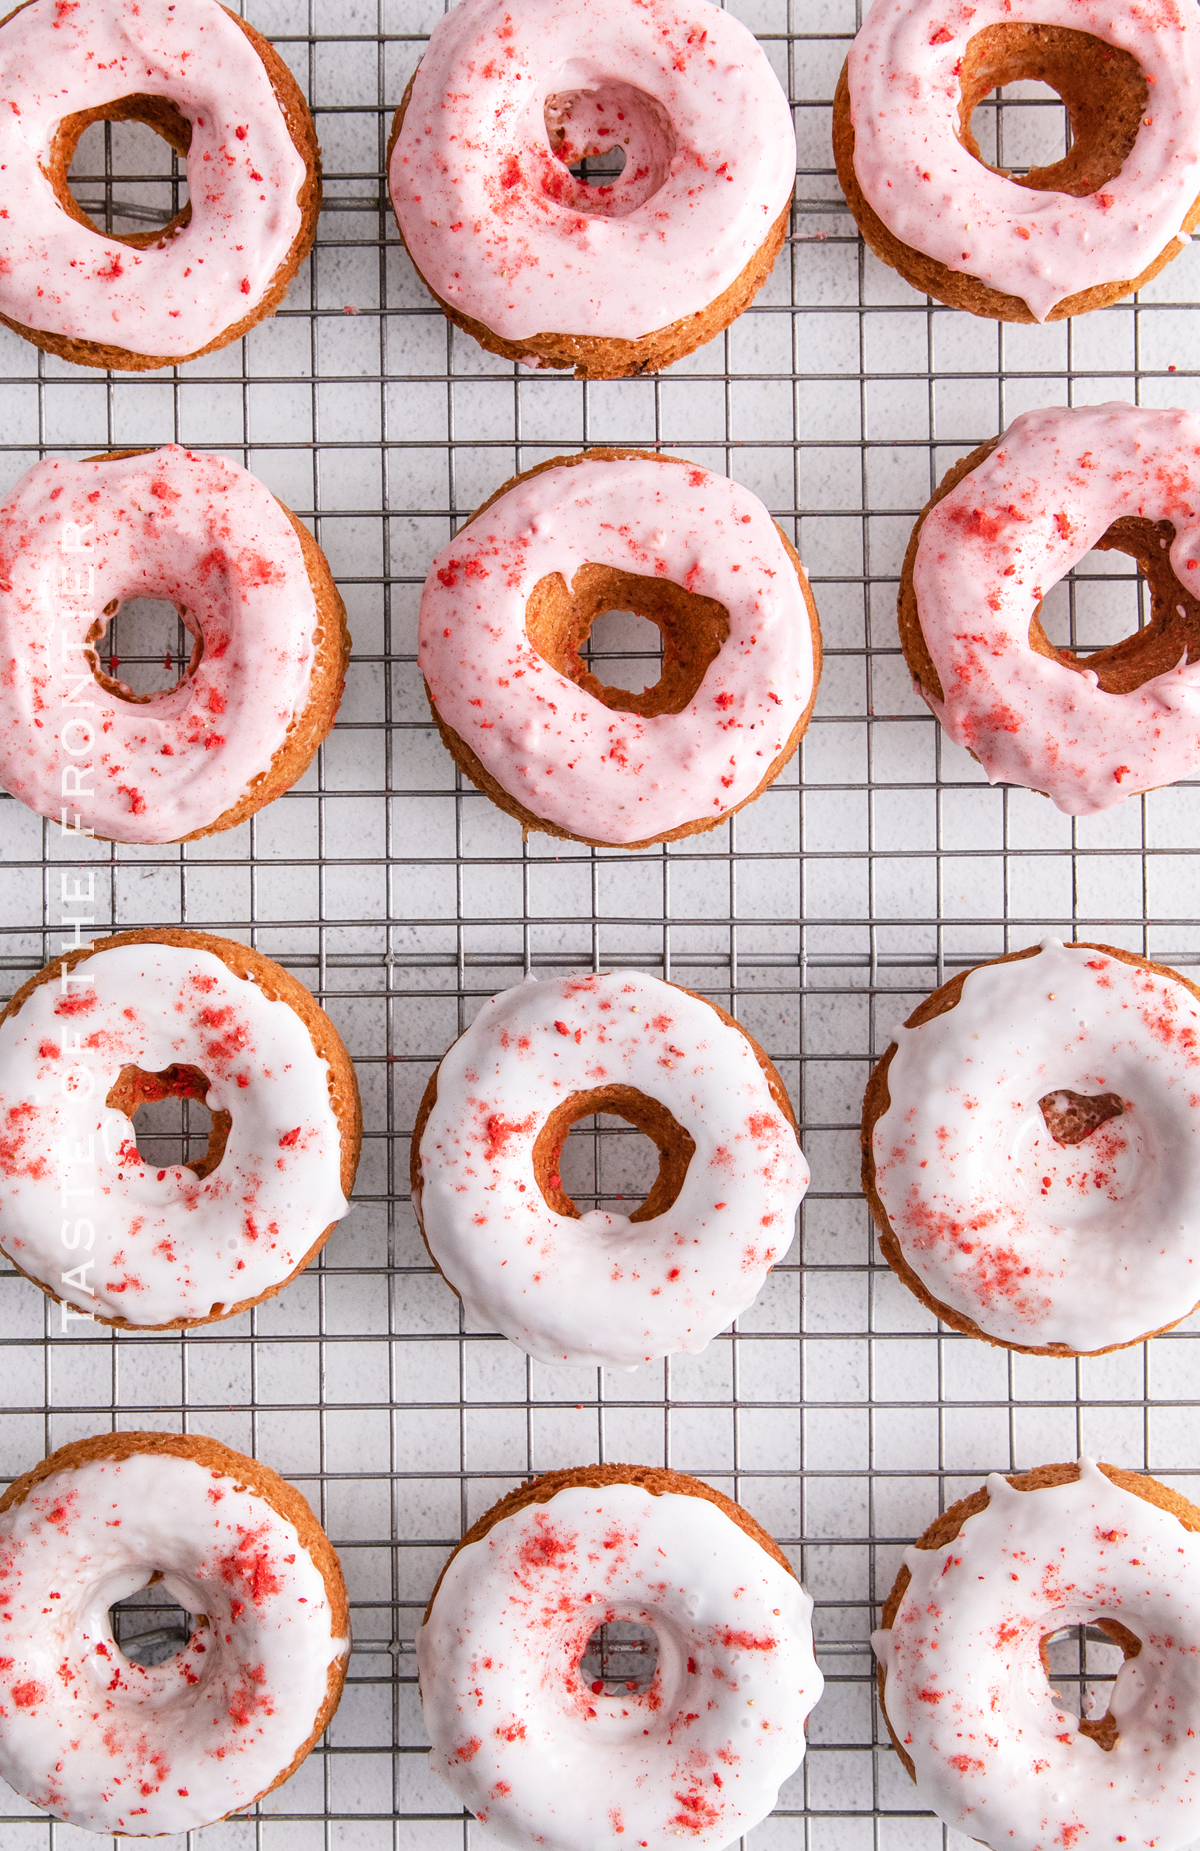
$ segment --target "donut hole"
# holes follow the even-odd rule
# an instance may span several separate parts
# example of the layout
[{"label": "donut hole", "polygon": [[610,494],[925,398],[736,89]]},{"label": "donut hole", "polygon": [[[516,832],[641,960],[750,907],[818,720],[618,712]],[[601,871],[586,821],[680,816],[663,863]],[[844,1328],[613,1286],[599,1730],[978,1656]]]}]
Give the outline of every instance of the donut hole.
[{"label": "donut hole", "polygon": [[1200,659],[1200,602],[1177,578],[1168,553],[1176,534],[1172,523],[1133,516],[1116,521],[1066,576],[1051,588],[1030,621],[1030,647],[1076,670],[1095,674],[1100,686],[1109,693],[1127,693],[1187,660]]},{"label": "donut hole", "polygon": [[[1119,174],[1135,143],[1150,93],[1137,61],[1127,52],[1086,33],[1066,27],[1019,23],[992,24],[968,40],[960,70],[959,140],[972,157],[1028,189],[1087,197],[1100,191]],[[974,132],[977,109],[983,146]]]},{"label": "donut hole", "polygon": [[146,703],[178,689],[194,675],[203,656],[203,639],[188,609],[163,598],[112,599],[86,634],[85,653],[97,681],[106,692],[130,703]]},{"label": "donut hole", "polygon": [[108,1616],[113,1637],[122,1655],[134,1663],[149,1669],[164,1664],[185,1649],[194,1633],[207,1629],[209,1620],[203,1615],[192,1615],[161,1589],[161,1573],[155,1571],[143,1588],[113,1604]]},{"label": "donut hole", "polygon": [[652,1627],[641,1620],[615,1620],[600,1624],[591,1634],[579,1663],[579,1677],[593,1695],[642,1695],[651,1688],[656,1673],[659,1653],[658,1639]]},{"label": "donut hole", "polygon": [[1045,1094],[1038,1102],[1046,1126],[1054,1140],[1065,1147],[1082,1143],[1105,1123],[1124,1112],[1126,1106],[1116,1093],[1086,1095],[1067,1088]]},{"label": "donut hole", "polygon": [[668,114],[656,98],[624,82],[604,79],[591,89],[556,92],[546,97],[543,110],[546,135],[551,152],[568,174],[552,170],[543,179],[543,192],[569,210],[595,216],[620,218],[630,215],[654,196],[667,180],[677,140]]},{"label": "donut hole", "polygon": [[[682,712],[692,701],[730,631],[727,607],[664,579],[622,572],[611,567],[588,563],[578,570],[569,589],[561,573],[547,575],[536,583],[526,605],[526,628],[531,644],[549,664],[615,712],[633,712],[643,717]],[[658,659],[658,678],[639,692],[606,683],[594,670],[593,663],[607,676],[617,659],[633,681],[644,677],[648,662]],[[600,618],[612,616],[614,625],[601,631],[597,645],[590,646],[593,628]],[[648,624],[659,632],[661,655],[648,645]],[[611,653],[610,638],[627,638]],[[644,620],[641,629],[629,630],[632,619]],[[630,655],[628,641],[640,645]]]},{"label": "donut hole", "polygon": [[1103,1619],[1094,1624],[1075,1625],[1044,1635],[1040,1643],[1041,1662],[1058,1708],[1080,1719],[1080,1733],[1090,1738],[1103,1750],[1111,1753],[1119,1736],[1117,1722],[1108,1710],[1112,1687],[1123,1663],[1141,1653],[1141,1641],[1119,1622]]},{"label": "donut hole", "polygon": [[222,1159],[231,1124],[230,1114],[225,1110],[211,1111],[206,1103],[209,1079],[194,1067],[178,1064],[154,1074],[129,1065],[122,1069],[106,1100],[106,1105],[127,1115],[133,1128],[132,1138],[115,1154],[117,1162],[142,1163],[148,1170],[183,1166],[202,1179],[214,1171]]},{"label": "donut hole", "polygon": [[662,679],[663,639],[661,631],[653,622],[633,611],[609,610],[599,614],[578,653],[583,667],[601,685],[623,690],[635,690],[644,694]]},{"label": "donut hole", "polygon": [[575,1218],[596,1208],[618,1213],[637,1223],[665,1213],[677,1199],[696,1144],[665,1106],[629,1086],[611,1085],[571,1095],[549,1115],[534,1145],[533,1168],[546,1203],[557,1213]]},{"label": "donut hole", "polygon": [[58,200],[69,214],[106,238],[143,249],[175,234],[190,221],[191,211],[184,161],[191,142],[192,125],[166,97],[133,95],[62,119],[52,144],[48,172]]}]

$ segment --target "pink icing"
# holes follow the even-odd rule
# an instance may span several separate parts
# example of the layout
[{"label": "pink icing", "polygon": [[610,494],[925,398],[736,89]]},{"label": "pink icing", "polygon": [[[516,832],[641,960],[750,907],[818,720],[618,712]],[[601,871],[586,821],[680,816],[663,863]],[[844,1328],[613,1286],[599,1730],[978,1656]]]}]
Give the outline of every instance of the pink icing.
[{"label": "pink icing", "polygon": [[[422,275],[441,298],[511,341],[546,330],[632,340],[704,308],[736,279],[788,202],[795,176],[795,143],[787,101],[763,52],[742,23],[704,0],[463,0],[438,22],[418,71],[388,177],[404,241]],[[612,189],[573,180],[568,165],[585,151],[603,152],[624,145],[628,164]],[[557,158],[550,145],[548,121],[567,130]]]},{"label": "pink icing", "polygon": [[[37,330],[111,345],[141,354],[182,357],[202,348],[257,307],[301,227],[298,194],[306,175],[262,61],[236,22],[213,0],[139,0],[137,7],[106,0],[31,0],[0,29],[0,169],[6,210],[0,252],[0,312]],[[60,207],[44,171],[59,122],[69,114],[107,104],[137,92],[168,96],[194,126],[187,167],[192,220],[169,240],[140,251],[79,223]]]},{"label": "pink icing", "polygon": [[928,514],[922,529],[913,575],[922,631],[943,688],[944,702],[917,686],[952,739],[976,753],[992,783],[1004,781],[1045,792],[1067,814],[1089,814],[1108,808],[1133,794],[1195,775],[1200,765],[1200,664],[1181,662],[1127,695],[1105,692],[1086,668],[1080,673],[1034,651],[1028,643],[1029,622],[1042,596],[1090,550],[1116,518],[1130,514],[1174,523],[1170,561],[1180,581],[1200,596],[1200,417],[1181,410],[1152,410],[1115,402],[1077,409],[1055,408],[1022,414],[1004,434],[998,447]]},{"label": "pink icing", "polygon": [[[34,810],[77,828],[126,843],[170,842],[215,822],[269,766],[310,697],[319,614],[299,541],[285,511],[256,478],[219,455],[200,455],[171,446],[116,461],[43,460],[23,476],[0,509],[0,783]],[[96,683],[84,651],[87,633],[111,599],[163,598],[187,607],[187,626],[203,638],[203,656],[192,676],[146,703],[119,698]]]},{"label": "pink icing", "polygon": [[[864,195],[886,227],[901,241],[946,266],[1023,300],[1039,321],[1063,299],[1094,286],[1138,276],[1177,234],[1200,189],[1200,27],[1194,8],[1163,0],[1114,7],[1106,0],[876,0],[847,58],[855,173]],[[968,42],[986,26],[1023,23],[1064,26],[1129,51],[1151,85],[1151,106],[1123,169],[1101,192],[1085,197],[1029,190],[971,157],[958,139],[959,65]]]},{"label": "pink icing", "polygon": [[[439,713],[500,783],[534,813],[585,837],[612,843],[639,843],[694,819],[720,817],[753,794],[800,720],[813,690],[814,660],[808,612],[793,565],[766,509],[748,490],[703,469],[646,459],[592,460],[543,472],[519,484],[469,525],[435,558],[421,600],[418,658]],[[526,602],[541,577],[560,572],[568,584],[586,562],[668,579],[726,606],[731,632],[686,710],[647,718],[613,710],[550,666],[534,648],[524,627]]]}]

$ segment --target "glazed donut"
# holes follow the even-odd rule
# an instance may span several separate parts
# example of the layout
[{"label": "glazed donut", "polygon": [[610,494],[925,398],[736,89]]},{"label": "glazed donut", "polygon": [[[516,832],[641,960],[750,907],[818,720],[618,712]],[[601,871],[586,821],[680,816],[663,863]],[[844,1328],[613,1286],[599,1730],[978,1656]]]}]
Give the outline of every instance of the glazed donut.
[{"label": "glazed donut", "polygon": [[[349,1650],[349,1608],[337,1557],[303,1496],[267,1467],[209,1438],[153,1432],[99,1435],[64,1446],[9,1487],[0,1505],[0,1773],[18,1793],[77,1828],[141,1836],[188,1832],[253,1804],[294,1773],[327,1725],[341,1694]],[[188,1645],[165,1663],[146,1668],[126,1657],[113,1636],[109,1608],[154,1580],[195,1619]]]},{"label": "glazed donut", "polygon": [[[719,1851],[770,1813],[782,1783],[804,1759],[806,1719],[824,1687],[813,1653],[811,1602],[779,1546],[744,1510],[707,1484],[670,1470],[612,1464],[551,1473],[508,1494],[469,1531],[444,1568],[417,1636],[418,1673],[433,1768],[497,1840],[516,1848],[664,1844],[678,1837]],[[650,1627],[657,1642],[657,1662],[649,1688],[581,1676],[581,1661],[595,1629],[623,1621]]]},{"label": "glazed donut", "polygon": [[[181,1328],[235,1315],[275,1293],[311,1261],[348,1208],[361,1140],[361,1113],[353,1066],[333,1025],[303,985],[263,955],[225,938],[180,929],[122,933],[57,958],[17,992],[0,1018],[0,1247],[17,1268],[56,1299],[116,1326],[144,1329]],[[206,1102],[213,1117],[207,1152],[200,1161],[152,1170],[139,1152],[129,1121],[140,1106],[170,1097]]]},{"label": "glazed donut", "polygon": [[[1005,781],[1043,792],[1065,813],[1090,815],[1133,794],[1195,775],[1200,765],[1200,416],[1115,402],[1076,409],[1057,407],[1023,414],[998,438],[971,453],[950,471],[917,522],[904,563],[899,600],[900,639],[918,691],[952,739],[975,754],[992,783]],[[1094,547],[1133,556],[1151,587],[1152,619],[1145,628],[1115,645],[1085,656],[1051,646],[1039,621],[1042,597]]]},{"label": "glazed donut", "polygon": [[[171,444],[157,451],[117,452],[87,460],[46,459],[27,471],[0,507],[0,783],[23,803],[72,831],[140,845],[191,839],[235,827],[297,781],[333,724],[342,692],[349,646],[344,608],[323,554],[300,521],[251,474],[218,455],[196,455]],[[95,647],[122,600],[141,596],[173,600],[194,640],[190,667],[174,689],[143,698],[101,670]]]},{"label": "glazed donut", "polygon": [[[538,982],[531,978],[491,1000],[444,1057],[428,1084],[413,1133],[411,1167],[413,1201],[429,1252],[477,1328],[501,1331],[539,1361],[630,1368],[680,1351],[696,1353],[754,1300],[770,1268],[791,1244],[795,1215],[810,1180],[786,1089],[765,1053],[735,1021],[707,999],[634,970]],[[571,1123],[595,1113],[612,1113],[635,1125],[659,1148],[660,1172],[645,1202],[630,1216],[598,1209],[582,1214],[563,1187],[558,1161]]]},{"label": "glazed donut", "polygon": [[[80,365],[137,371],[172,365],[224,346],[275,311],[312,244],[321,197],[319,150],[310,112],[288,67],[261,34],[215,0],[141,0],[133,7],[112,0],[30,0],[0,21],[0,168],[3,172],[4,226],[0,246],[0,320],[39,347]],[[130,235],[100,232],[69,191],[68,174],[80,136],[95,121],[138,121],[156,130],[187,163],[189,202],[163,229]]]},{"label": "glazed donut", "polygon": [[1047,939],[1042,944],[974,968],[937,990],[896,1031],[867,1088],[863,1119],[863,1184],[889,1265],[924,1303],[953,1328],[1010,1348],[1058,1355],[1091,1354],[1139,1342],[1189,1316],[1200,1296],[1200,990],[1171,969],[1112,947]]},{"label": "glazed donut", "polygon": [[[797,167],[790,108],[764,52],[738,19],[703,0],[467,0],[439,19],[394,119],[388,151],[389,186],[399,229],[418,274],[451,320],[491,351],[536,367],[575,367],[577,377],[614,378],[661,369],[713,338],[746,308],[770,273],[786,231]],[[625,156],[624,170],[612,184],[588,185],[570,166],[617,147]]]},{"label": "glazed donut", "polygon": [[[798,557],[757,498],[739,485],[679,459],[634,451],[598,450],[548,461],[503,485],[434,560],[420,602],[418,660],[442,739],[470,780],[525,828],[588,843],[640,848],[715,827],[766,789],[793,755],[812,715],[822,650],[815,603]],[[632,610],[656,624],[663,637],[662,678],[641,694],[605,687],[578,656],[597,617],[611,609]]]},{"label": "glazed donut", "polygon": [[[954,1505],[908,1549],[874,1636],[881,1706],[895,1747],[925,1803],[967,1838],[1001,1851],[1085,1851],[1085,1847],[1150,1846],[1170,1851],[1192,1844],[1200,1824],[1197,1802],[1200,1750],[1194,1725],[1200,1695],[1200,1510],[1152,1477],[1084,1459],[1011,1477],[991,1474],[984,1488]],[[1050,1685],[1047,1640],[1076,1625],[1096,1625],[1126,1653],[1104,1715],[1076,1718]]]},{"label": "glazed donut", "polygon": [[[846,201],[871,249],[916,288],[955,308],[1009,322],[1058,320],[1104,306],[1143,287],[1183,248],[1200,216],[1200,51],[1190,6],[1164,0],[1151,11],[1139,6],[1114,8],[1097,0],[977,0],[969,7],[936,0],[875,0],[842,69],[834,106],[834,153]],[[985,163],[970,128],[973,109],[994,87],[1024,81],[1044,82],[1062,96],[1074,141],[1067,156],[1020,179]]]}]

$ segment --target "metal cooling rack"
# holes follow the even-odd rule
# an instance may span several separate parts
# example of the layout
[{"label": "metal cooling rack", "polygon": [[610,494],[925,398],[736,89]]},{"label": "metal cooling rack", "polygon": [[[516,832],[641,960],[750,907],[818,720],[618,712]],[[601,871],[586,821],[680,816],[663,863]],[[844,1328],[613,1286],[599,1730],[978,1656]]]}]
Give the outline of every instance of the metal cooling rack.
[{"label": "metal cooling rack", "polygon": [[[14,1476],[52,1447],[110,1426],[199,1431],[260,1455],[306,1491],[341,1554],[353,1602],[356,1647],[346,1696],[324,1744],[254,1816],[192,1835],[207,1847],[452,1851],[474,1832],[426,1765],[411,1642],[430,1586],[462,1528],[525,1473],[599,1458],[671,1463],[733,1493],[781,1540],[815,1596],[826,1693],[812,1720],[808,1758],[753,1845],[836,1851],[927,1851],[965,1843],[921,1811],[875,1714],[867,1634],[905,1543],[983,1474],[1092,1451],[1194,1490],[1198,1383],[1192,1328],[1090,1363],[1014,1357],[939,1329],[879,1261],[857,1182],[857,1112],[871,1057],[913,1002],[959,967],[1050,934],[1093,936],[1191,968],[1200,960],[1196,790],[1179,787],[1073,823],[1027,792],[991,789],[913,697],[896,643],[895,586],[911,522],[945,467],[1030,405],[1113,397],[1196,406],[1196,245],[1140,298],[1065,326],[1004,329],[929,305],[861,249],[831,172],[829,102],[856,19],[850,0],[737,0],[795,100],[801,167],[792,238],[755,306],[726,334],[658,379],[590,385],[505,367],[446,326],[401,254],[381,178],[390,116],[439,9],[435,0],[264,0],[249,7],[311,96],[327,162],[318,247],[281,313],[240,344],[174,372],[106,378],[63,365],[0,330],[3,487],[38,456],[179,441],[242,460],[315,528],[346,596],[356,647],[338,726],[303,784],[237,831],[177,849],[79,848],[11,802],[0,803],[0,957],[9,991],[58,950],[63,868],[95,873],[97,928],[186,923],[247,939],[294,970],[332,1013],[358,1062],[367,1123],[355,1210],[303,1278],[256,1313],[182,1337],[70,1328],[23,1278],[0,1271],[0,1473]],[[632,856],[531,839],[460,781],[430,726],[414,661],[416,600],[433,552],[514,471],[590,442],[671,448],[746,482],[794,534],[819,599],[827,651],[822,691],[800,764],[721,831]],[[792,1088],[813,1173],[802,1234],[749,1313],[702,1356],[625,1376],[540,1368],[502,1339],[468,1332],[418,1240],[407,1193],[408,1134],[427,1074],[482,1000],[525,972],[635,964],[712,994],[764,1043]],[[148,132],[92,129],[75,162],[80,196],[118,230],[163,220],[181,203],[181,175]],[[1051,631],[1087,649],[1136,625],[1136,580],[1107,554],[1062,588]],[[579,1200],[627,1199],[648,1184],[642,1141],[602,1123],[573,1133],[563,1165]],[[1062,110],[1033,89],[979,109],[982,146],[1015,167],[1062,152]],[[145,691],[179,674],[188,639],[160,613],[125,609],[101,653]],[[4,1851],[71,1851],[96,1843],[3,1794]],[[609,618],[596,636],[609,678],[653,670],[639,625]],[[1054,1648],[1059,1688],[1099,1685],[1112,1669],[1098,1640]],[[173,1618],[148,1591],[120,1623],[139,1653],[168,1649]],[[158,1122],[164,1156],[203,1114]]]}]

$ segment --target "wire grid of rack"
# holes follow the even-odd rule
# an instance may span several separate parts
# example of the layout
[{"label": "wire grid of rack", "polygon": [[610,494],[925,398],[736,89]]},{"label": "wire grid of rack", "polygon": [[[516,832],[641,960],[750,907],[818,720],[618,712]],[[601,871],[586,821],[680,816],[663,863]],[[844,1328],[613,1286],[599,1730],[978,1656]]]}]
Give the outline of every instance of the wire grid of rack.
[{"label": "wire grid of rack", "polygon": [[[302,784],[238,831],[177,849],[80,848],[9,800],[0,805],[0,957],[7,992],[58,950],[63,869],[95,875],[97,928],[183,923],[246,938],[299,974],[335,1018],[358,1064],[367,1121],[356,1204],[313,1268],[257,1312],[183,1337],[59,1328],[57,1311],[11,1269],[0,1272],[0,1472],[14,1476],[52,1447],[112,1425],[204,1432],[262,1457],[305,1489],[341,1554],[353,1603],[355,1647],[346,1696],[322,1746],[253,1816],[192,1835],[207,1846],[447,1850],[483,1839],[426,1766],[412,1636],[439,1566],[465,1526],[525,1473],[602,1458],[673,1464],[734,1494],[781,1540],[813,1594],[826,1693],[811,1722],[808,1756],[754,1846],[923,1851],[964,1842],[922,1811],[877,1719],[867,1635],[905,1544],[982,1474],[1090,1451],[1194,1488],[1198,1353],[1191,1324],[1147,1346],[1079,1364],[1011,1356],[939,1329],[878,1259],[857,1181],[857,1118],[870,1061],[909,1006],[956,968],[1053,933],[1097,938],[1192,968],[1200,955],[1195,790],[1177,787],[1074,824],[1036,795],[989,787],[913,696],[897,645],[894,590],[911,521],[945,467],[1029,406],[1110,398],[1195,406],[1195,245],[1140,298],[1066,326],[1004,329],[929,305],[862,250],[837,188],[829,147],[830,97],[857,18],[850,0],[738,0],[796,104],[800,174],[792,234],[766,289],[732,330],[661,378],[589,385],[496,362],[446,325],[401,253],[382,181],[389,118],[438,12],[435,0],[255,0],[248,16],[273,39],[311,98],[326,156],[326,199],[316,251],[278,315],[236,346],[173,372],[105,379],[0,338],[3,488],[38,456],[180,441],[242,460],[312,525],[340,580],[357,646],[337,727]],[[760,493],[800,548],[818,594],[826,644],[825,680],[801,757],[758,802],[714,833],[631,855],[530,838],[457,778],[426,713],[414,658],[415,606],[432,555],[481,500],[514,471],[591,442],[667,448],[732,475]],[[750,1311],[704,1354],[627,1375],[541,1368],[497,1336],[469,1331],[420,1244],[407,1193],[408,1135],[427,1074],[482,1000],[523,975],[628,964],[686,983],[729,1007],[768,1049],[793,1092],[814,1177],[797,1241]],[[181,176],[154,139],[129,128],[90,131],[74,167],[78,191],[101,222],[134,230],[177,209]],[[1110,554],[1093,558],[1055,596],[1051,633],[1084,649],[1114,640],[1139,622],[1137,579]],[[581,1203],[627,1200],[648,1184],[640,1141],[606,1122],[572,1135],[563,1170]],[[1029,89],[980,107],[986,151],[1016,167],[1062,151],[1062,110]],[[102,650],[148,692],[155,659],[189,641],[126,609]],[[96,1841],[2,1796],[4,1851],[58,1851]],[[1060,1688],[1102,1693],[1112,1651],[1095,1638],[1054,1647]],[[639,625],[613,618],[594,638],[609,677],[654,673]],[[149,1592],[125,1631],[171,1628]],[[157,1123],[164,1155],[193,1127]]]}]

